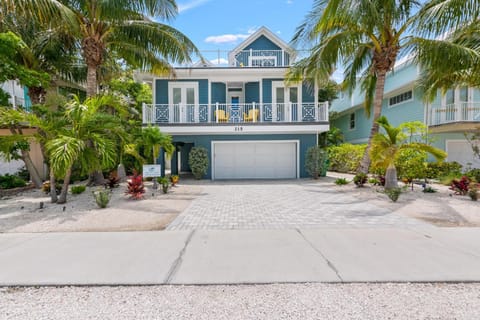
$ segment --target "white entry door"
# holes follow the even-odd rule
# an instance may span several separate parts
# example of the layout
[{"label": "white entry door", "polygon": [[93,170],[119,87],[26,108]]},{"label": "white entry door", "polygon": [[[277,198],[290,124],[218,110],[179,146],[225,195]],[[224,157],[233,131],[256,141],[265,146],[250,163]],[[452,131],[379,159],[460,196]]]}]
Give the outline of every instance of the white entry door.
[{"label": "white entry door", "polygon": [[286,179],[297,178],[298,165],[297,162],[297,147],[298,143],[294,141],[252,141],[244,142],[231,141],[227,142],[213,142],[213,179]]}]

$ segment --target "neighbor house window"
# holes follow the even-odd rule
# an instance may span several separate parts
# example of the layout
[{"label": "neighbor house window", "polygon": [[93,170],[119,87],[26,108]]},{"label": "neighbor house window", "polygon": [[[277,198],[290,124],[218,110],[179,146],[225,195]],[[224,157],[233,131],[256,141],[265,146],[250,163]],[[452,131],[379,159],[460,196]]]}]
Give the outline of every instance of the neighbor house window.
[{"label": "neighbor house window", "polygon": [[351,130],[355,129],[355,113],[351,113],[350,115],[349,128]]},{"label": "neighbor house window", "polygon": [[389,99],[389,106],[392,106],[400,104],[405,102],[410,101],[413,99],[413,94],[412,90],[409,90],[398,95],[394,96]]}]

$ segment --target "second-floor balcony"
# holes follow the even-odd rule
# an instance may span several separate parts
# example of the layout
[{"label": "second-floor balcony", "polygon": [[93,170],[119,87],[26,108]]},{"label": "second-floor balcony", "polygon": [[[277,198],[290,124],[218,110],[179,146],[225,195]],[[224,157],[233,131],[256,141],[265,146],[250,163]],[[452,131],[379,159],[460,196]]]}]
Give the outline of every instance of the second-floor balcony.
[{"label": "second-floor balcony", "polygon": [[258,125],[324,123],[328,122],[328,103],[266,103],[228,104],[217,103],[213,104],[167,104],[143,105],[143,124],[170,125],[184,125],[188,126],[203,125],[225,125],[254,124]]},{"label": "second-floor balcony", "polygon": [[464,122],[478,122],[480,125],[480,102],[461,102],[459,103],[450,104],[442,106],[431,106],[428,110],[427,118],[427,122],[429,126],[435,126],[439,125],[459,123]]}]

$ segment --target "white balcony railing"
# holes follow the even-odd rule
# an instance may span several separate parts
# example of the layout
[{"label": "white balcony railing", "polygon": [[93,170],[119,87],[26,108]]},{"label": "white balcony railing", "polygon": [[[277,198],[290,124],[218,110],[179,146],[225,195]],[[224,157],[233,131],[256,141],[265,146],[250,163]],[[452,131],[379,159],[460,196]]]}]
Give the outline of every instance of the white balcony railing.
[{"label": "white balcony railing", "polygon": [[480,102],[462,102],[460,103],[456,103],[443,106],[431,106],[428,111],[428,125],[438,125],[457,122],[480,122]]},{"label": "white balcony railing", "polygon": [[235,60],[234,66],[241,67],[284,67],[289,66],[294,60],[290,58],[290,54],[282,50],[243,50],[236,54],[234,58]]},{"label": "white balcony railing", "polygon": [[266,103],[260,104],[256,103],[242,104],[201,104],[197,105],[183,104],[171,104],[143,105],[143,124],[197,124],[201,125],[208,124],[219,124],[260,123],[292,123],[323,122],[328,121],[328,103]]}]

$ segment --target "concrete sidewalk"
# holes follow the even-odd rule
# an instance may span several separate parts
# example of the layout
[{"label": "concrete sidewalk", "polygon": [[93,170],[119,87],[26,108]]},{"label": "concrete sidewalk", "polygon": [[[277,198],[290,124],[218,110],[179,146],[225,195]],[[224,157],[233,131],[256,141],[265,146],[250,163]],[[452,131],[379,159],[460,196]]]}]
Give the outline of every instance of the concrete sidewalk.
[{"label": "concrete sidewalk", "polygon": [[480,281],[480,228],[422,228],[327,229],[200,231],[173,231],[151,232],[17,234],[0,234],[0,285],[108,285],[165,284],[221,284],[295,282],[381,282]]}]

